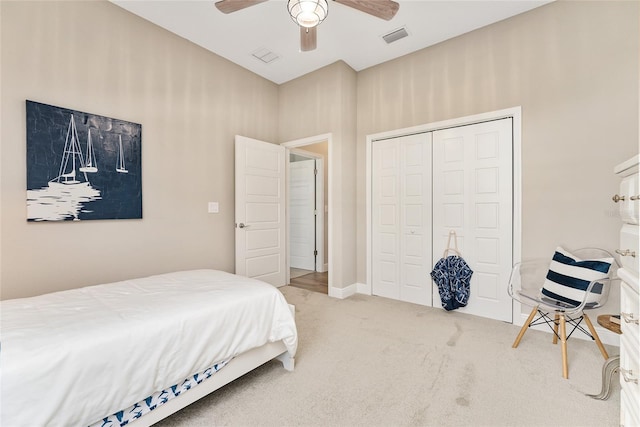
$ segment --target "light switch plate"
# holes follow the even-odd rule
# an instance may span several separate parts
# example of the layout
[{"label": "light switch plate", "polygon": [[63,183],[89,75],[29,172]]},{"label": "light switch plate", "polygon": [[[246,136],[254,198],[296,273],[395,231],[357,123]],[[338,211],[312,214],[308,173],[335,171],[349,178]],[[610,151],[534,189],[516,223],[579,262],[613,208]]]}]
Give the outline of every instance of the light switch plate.
[{"label": "light switch plate", "polygon": [[209,202],[208,205],[208,213],[218,213],[219,211],[219,203],[217,202]]}]

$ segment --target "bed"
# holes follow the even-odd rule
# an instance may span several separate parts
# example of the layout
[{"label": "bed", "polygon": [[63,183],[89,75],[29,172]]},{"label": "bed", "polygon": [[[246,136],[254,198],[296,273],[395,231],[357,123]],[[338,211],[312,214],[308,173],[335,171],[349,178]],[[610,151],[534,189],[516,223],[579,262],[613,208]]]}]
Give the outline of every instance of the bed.
[{"label": "bed", "polygon": [[0,367],[1,404],[0,423],[7,426],[38,425],[108,426],[129,425],[140,427],[154,423],[271,359],[278,358],[287,370],[293,370],[298,340],[293,311],[277,288],[263,282],[215,270],[190,270],[53,293],[36,297],[1,301]]}]

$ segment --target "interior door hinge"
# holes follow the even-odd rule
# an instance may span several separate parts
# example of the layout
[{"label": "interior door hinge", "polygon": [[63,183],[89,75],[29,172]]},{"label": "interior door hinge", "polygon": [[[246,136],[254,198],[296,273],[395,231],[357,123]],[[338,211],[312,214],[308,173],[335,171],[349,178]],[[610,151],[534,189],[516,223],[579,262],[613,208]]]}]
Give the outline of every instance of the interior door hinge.
[{"label": "interior door hinge", "polygon": [[314,175],[317,175],[318,173],[318,169],[314,169]]},{"label": "interior door hinge", "polygon": [[318,251],[316,250],[314,250],[314,256],[317,256],[318,255]]}]

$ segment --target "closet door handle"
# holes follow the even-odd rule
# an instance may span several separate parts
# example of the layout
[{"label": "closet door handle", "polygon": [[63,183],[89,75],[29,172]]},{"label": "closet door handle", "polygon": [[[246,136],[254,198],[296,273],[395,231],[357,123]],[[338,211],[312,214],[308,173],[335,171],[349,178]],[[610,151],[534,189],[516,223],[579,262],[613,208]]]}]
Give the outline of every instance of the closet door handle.
[{"label": "closet door handle", "polygon": [[618,203],[619,201],[623,201],[625,200],[625,196],[620,196],[617,194],[615,194],[612,198],[612,201],[613,199],[614,203]]},{"label": "closet door handle", "polygon": [[630,196],[630,200],[634,201],[636,200],[640,200],[640,195],[635,195],[637,196]]}]

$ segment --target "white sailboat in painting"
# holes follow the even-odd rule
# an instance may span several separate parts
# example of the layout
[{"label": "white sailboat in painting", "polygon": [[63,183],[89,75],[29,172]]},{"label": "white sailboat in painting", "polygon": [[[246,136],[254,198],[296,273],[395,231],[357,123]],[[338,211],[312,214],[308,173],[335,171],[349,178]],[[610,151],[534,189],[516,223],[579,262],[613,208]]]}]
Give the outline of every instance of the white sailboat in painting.
[{"label": "white sailboat in painting", "polygon": [[[75,123],[74,116],[71,115],[64,146],[62,159],[58,176],[49,182],[49,187],[62,186],[88,186],[89,182],[85,172],[81,170],[86,168],[84,158],[82,153]],[[77,175],[76,170],[82,173]],[[80,180],[84,177],[84,181]]]},{"label": "white sailboat in painting", "polygon": [[128,173],[128,171],[125,166],[123,148],[121,135],[120,134],[118,135],[119,139],[119,148],[116,167],[116,171],[120,173]]},{"label": "white sailboat in painting", "polygon": [[78,220],[81,212],[91,212],[85,210],[87,203],[101,199],[101,191],[92,187],[87,177],[87,173],[94,173],[98,171],[90,131],[88,136],[87,159],[86,163],[81,147],[73,114],[71,114],[62,155],[62,159],[57,177],[49,181],[47,187],[27,190],[27,220],[32,221],[39,221]]},{"label": "white sailboat in painting", "polygon": [[86,166],[79,168],[79,171],[87,173],[94,173],[98,172],[97,163],[91,137],[91,128],[88,128],[87,150],[86,153]]}]

